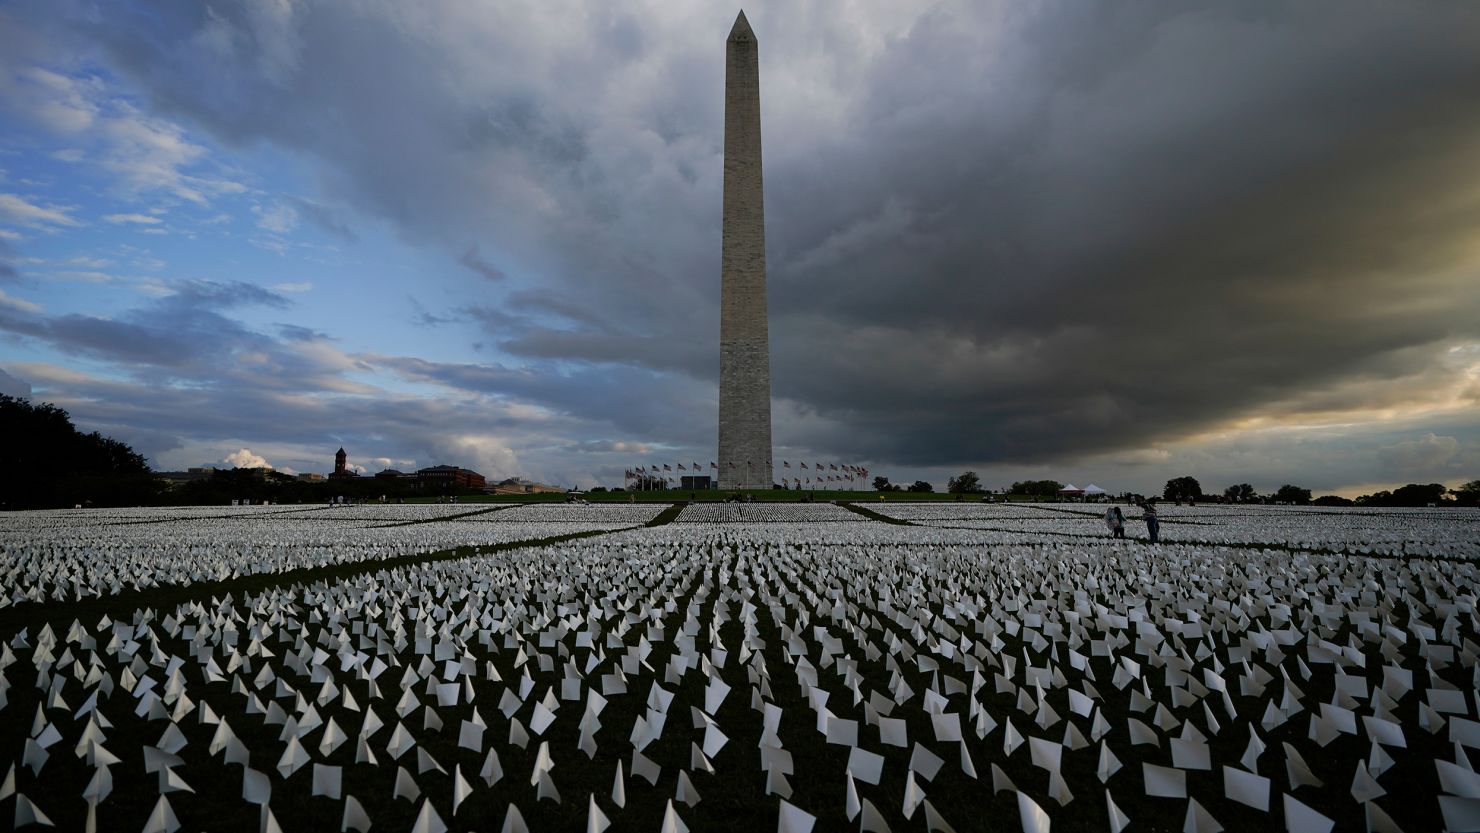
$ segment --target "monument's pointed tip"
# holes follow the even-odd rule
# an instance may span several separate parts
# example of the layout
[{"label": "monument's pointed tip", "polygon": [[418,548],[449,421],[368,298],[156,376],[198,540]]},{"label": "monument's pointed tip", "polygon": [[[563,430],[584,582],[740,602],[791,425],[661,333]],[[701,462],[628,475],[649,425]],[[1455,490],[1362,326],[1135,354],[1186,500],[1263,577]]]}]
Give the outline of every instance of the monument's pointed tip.
[{"label": "monument's pointed tip", "polygon": [[756,40],[754,34],[742,9],[738,15],[728,39],[728,40],[733,41],[740,39]]}]

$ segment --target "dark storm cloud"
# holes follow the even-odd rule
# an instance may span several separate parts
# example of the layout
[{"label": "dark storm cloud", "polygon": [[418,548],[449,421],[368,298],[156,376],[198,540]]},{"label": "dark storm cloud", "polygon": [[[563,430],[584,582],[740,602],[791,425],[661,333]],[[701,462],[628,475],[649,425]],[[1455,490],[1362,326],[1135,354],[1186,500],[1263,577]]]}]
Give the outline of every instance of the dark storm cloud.
[{"label": "dark storm cloud", "polygon": [[[1061,459],[1184,438],[1243,417],[1367,405],[1428,374],[1448,347],[1480,338],[1473,240],[1480,204],[1467,184],[1480,157],[1480,6],[1461,2],[1147,3],[888,5],[850,17],[827,7],[762,6],[748,12],[762,46],[774,387],[795,420],[777,424],[778,444],[913,465]],[[521,19],[503,7],[448,3],[416,16],[339,2],[205,6],[183,0],[93,17],[90,6],[53,17],[146,91],[156,106],[229,142],[268,141],[319,160],[325,203],[350,203],[493,278],[493,262],[518,264],[507,307],[467,313],[505,353],[567,369],[538,384],[517,370],[396,361],[397,372],[470,391],[508,391],[593,420],[611,418],[708,446],[716,353],[722,49],[732,10],[658,7],[645,13],[600,3],[585,16]],[[83,349],[167,349],[84,320],[65,339]]]},{"label": "dark storm cloud", "polygon": [[712,387],[680,375],[664,374],[638,367],[580,367],[563,373],[550,367],[511,368],[500,365],[442,363],[407,357],[367,356],[363,360],[378,368],[389,370],[411,381],[435,383],[452,389],[534,403],[573,420],[585,420],[610,427],[620,436],[684,447],[704,447],[716,414],[716,398]]},{"label": "dark storm cloud", "polygon": [[286,307],[283,297],[254,285],[240,282],[222,283],[198,280],[173,283],[168,295],[112,319],[78,314],[49,316],[39,313],[0,308],[0,330],[44,340],[55,347],[74,354],[114,362],[131,363],[172,373],[229,374],[236,353],[263,348],[270,340],[249,331],[224,312],[244,306]]}]

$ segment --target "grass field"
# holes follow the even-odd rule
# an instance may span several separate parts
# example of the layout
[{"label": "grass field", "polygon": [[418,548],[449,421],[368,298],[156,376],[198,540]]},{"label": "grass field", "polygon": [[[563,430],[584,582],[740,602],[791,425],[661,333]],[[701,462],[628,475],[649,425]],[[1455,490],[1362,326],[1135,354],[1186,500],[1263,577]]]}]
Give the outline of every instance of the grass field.
[{"label": "grass field", "polygon": [[[1446,825],[1440,793],[1465,788],[1466,745],[1480,743],[1471,683],[1477,666],[1474,616],[1480,512],[1322,512],[1253,507],[1184,507],[1166,512],[1162,546],[1108,539],[1093,507],[934,502],[815,505],[765,502],[734,507],[579,505],[215,509],[12,513],[0,517],[0,558],[12,594],[0,609],[0,749],[12,764],[0,792],[0,819],[21,819],[35,807],[64,829],[145,830],[163,806],[184,830],[257,830],[264,818],[243,787],[265,783],[274,820],[285,830],[339,830],[351,795],[379,830],[409,830],[433,813],[454,830],[502,829],[513,806],[532,830],[585,830],[593,804],[620,829],[658,830],[670,812],[692,830],[775,830],[783,798],[816,821],[815,829],[889,829],[1022,830],[1024,800],[1063,830],[1106,830],[1111,802],[1141,830],[1182,830],[1189,813],[1208,812],[1224,829],[1365,829],[1368,812],[1417,832]],[[252,540],[268,542],[235,578],[186,584],[134,560],[127,569],[157,584],[92,595],[99,560],[121,545],[185,546],[206,560]],[[403,540],[405,535],[501,543],[279,570],[297,548],[329,540]],[[1146,796],[1153,775],[1167,776],[1183,797]],[[315,794],[315,770],[340,784],[335,796]],[[45,601],[15,594],[45,580]],[[583,530],[536,538],[552,525]],[[624,801],[612,797],[620,766]]]}]

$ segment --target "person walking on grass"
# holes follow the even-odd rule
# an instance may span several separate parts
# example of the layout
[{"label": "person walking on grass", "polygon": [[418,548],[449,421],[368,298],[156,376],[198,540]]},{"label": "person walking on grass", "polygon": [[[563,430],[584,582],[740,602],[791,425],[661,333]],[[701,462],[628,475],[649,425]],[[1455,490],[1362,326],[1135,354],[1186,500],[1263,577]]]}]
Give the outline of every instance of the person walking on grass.
[{"label": "person walking on grass", "polygon": [[1119,508],[1112,506],[1106,510],[1105,517],[1105,523],[1114,538],[1121,539],[1125,539],[1125,522],[1123,514]]},{"label": "person walking on grass", "polygon": [[1146,524],[1150,543],[1154,544],[1159,543],[1159,520],[1154,500],[1148,500],[1142,504],[1143,514],[1143,518]]}]

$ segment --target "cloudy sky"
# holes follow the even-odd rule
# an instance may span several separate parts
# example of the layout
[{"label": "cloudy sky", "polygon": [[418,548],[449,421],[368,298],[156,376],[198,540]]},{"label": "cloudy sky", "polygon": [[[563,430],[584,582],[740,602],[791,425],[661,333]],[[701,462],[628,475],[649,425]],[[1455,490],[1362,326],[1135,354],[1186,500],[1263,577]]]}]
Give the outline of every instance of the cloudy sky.
[{"label": "cloudy sky", "polygon": [[[1457,483],[1480,476],[1480,3],[1356,0],[1289,2],[787,2],[746,7],[760,42],[776,459],[856,463],[906,483],[975,468],[992,487],[1029,476],[1145,491],[1187,473],[1211,489],[1246,480],[1266,491],[1288,482],[1347,495],[1409,481]],[[449,463],[566,485],[616,484],[627,466],[715,458],[724,42],[737,8],[710,2],[526,2],[522,0],[15,0],[0,6],[0,390],[61,404],[83,425],[124,439],[162,468],[260,462],[295,471],[327,471],[340,444],[367,470]]]}]

